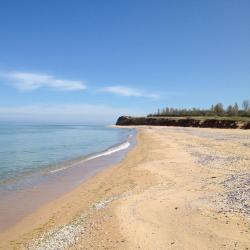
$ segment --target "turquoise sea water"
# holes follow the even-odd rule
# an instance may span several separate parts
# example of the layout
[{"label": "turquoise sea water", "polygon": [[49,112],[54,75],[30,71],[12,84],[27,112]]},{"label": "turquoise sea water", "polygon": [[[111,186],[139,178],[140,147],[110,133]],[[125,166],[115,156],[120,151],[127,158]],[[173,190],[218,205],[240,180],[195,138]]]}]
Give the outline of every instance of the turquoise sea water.
[{"label": "turquoise sea water", "polygon": [[0,127],[0,184],[3,184],[11,180],[19,179],[28,174],[41,171],[47,171],[52,168],[55,170],[60,168],[60,163],[80,157],[84,157],[90,154],[97,153],[125,142],[131,133],[131,130],[127,129],[121,129],[102,126],[61,125],[32,125],[2,124]]}]

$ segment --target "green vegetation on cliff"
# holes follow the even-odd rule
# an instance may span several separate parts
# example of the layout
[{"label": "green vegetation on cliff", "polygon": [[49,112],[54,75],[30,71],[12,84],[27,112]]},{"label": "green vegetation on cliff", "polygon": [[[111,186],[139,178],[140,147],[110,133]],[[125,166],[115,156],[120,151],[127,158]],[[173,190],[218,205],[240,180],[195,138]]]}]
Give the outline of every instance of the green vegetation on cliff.
[{"label": "green vegetation on cliff", "polygon": [[248,100],[244,100],[241,106],[241,110],[236,102],[234,105],[230,105],[225,109],[222,103],[218,103],[214,105],[212,105],[210,109],[201,109],[197,108],[187,109],[181,109],[171,108],[167,107],[162,109],[158,109],[157,112],[148,115],[148,117],[194,117],[198,118],[199,117],[201,119],[205,117],[211,117],[215,118],[218,117],[221,119],[225,119],[229,117],[235,120],[242,120],[243,117],[247,117],[246,118],[250,117],[250,101]]}]

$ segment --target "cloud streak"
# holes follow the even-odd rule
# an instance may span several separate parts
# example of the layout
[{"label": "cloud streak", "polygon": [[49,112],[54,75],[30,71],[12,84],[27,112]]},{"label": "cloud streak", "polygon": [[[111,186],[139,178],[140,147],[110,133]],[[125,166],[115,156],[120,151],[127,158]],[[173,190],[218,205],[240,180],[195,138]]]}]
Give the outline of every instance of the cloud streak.
[{"label": "cloud streak", "polygon": [[[8,72],[0,72],[0,76],[5,82],[7,84],[19,90],[24,91],[32,91],[37,90],[41,88],[45,88],[52,89],[60,91],[81,91],[86,89],[87,87],[85,83],[81,81],[62,79],[56,77],[52,75],[46,74],[41,74],[29,72],[12,71]],[[108,93],[126,97],[141,97],[155,99],[159,98],[159,94],[148,93],[137,89],[124,86],[120,85],[112,85],[97,89],[97,92],[104,93]]]},{"label": "cloud streak", "polygon": [[66,91],[78,91],[86,89],[86,85],[81,81],[77,81],[62,79],[57,78],[51,75],[45,74],[39,74],[27,72],[9,72],[5,73],[0,73],[0,77],[16,88],[23,91],[30,91],[45,87],[57,90]]},{"label": "cloud streak", "polygon": [[142,97],[153,98],[157,98],[160,96],[156,94],[149,94],[145,93],[133,88],[130,88],[118,85],[114,85],[112,86],[108,86],[101,89],[98,91],[103,92],[110,93],[127,97]]}]

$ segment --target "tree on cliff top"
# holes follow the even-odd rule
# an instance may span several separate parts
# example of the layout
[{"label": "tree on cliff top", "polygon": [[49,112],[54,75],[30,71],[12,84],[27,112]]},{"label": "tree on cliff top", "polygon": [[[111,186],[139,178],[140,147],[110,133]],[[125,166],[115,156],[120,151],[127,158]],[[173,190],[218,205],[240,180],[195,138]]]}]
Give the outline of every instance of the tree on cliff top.
[{"label": "tree on cliff top", "polygon": [[244,100],[242,103],[242,107],[245,112],[249,111],[250,107],[250,103],[249,100]]},{"label": "tree on cliff top", "polygon": [[170,117],[172,116],[177,117],[186,116],[184,117],[193,116],[245,116],[249,117],[250,115],[250,101],[245,99],[242,103],[242,110],[240,110],[238,104],[236,103],[233,105],[229,105],[225,111],[222,103],[217,103],[216,105],[212,105],[210,109],[199,109],[195,108],[189,109],[178,109],[170,107],[167,107],[162,109],[158,109],[156,113],[150,114],[147,116],[165,116]]},{"label": "tree on cliff top", "polygon": [[217,103],[213,108],[213,112],[217,115],[223,115],[224,111],[223,104],[221,103]]}]

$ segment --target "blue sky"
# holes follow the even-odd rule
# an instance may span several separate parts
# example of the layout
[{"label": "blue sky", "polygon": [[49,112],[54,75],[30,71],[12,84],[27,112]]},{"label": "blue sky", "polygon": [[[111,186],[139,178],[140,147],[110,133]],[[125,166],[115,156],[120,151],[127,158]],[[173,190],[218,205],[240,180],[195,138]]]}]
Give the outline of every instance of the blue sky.
[{"label": "blue sky", "polygon": [[27,1],[10,0],[0,2],[0,121],[90,123],[112,123],[121,114],[143,115],[167,106],[182,107],[209,107],[212,103],[223,102],[226,106],[230,103],[239,102],[250,97],[250,0],[202,0],[141,1],[137,0],[115,1],[78,0],[70,1],[59,0]]}]

